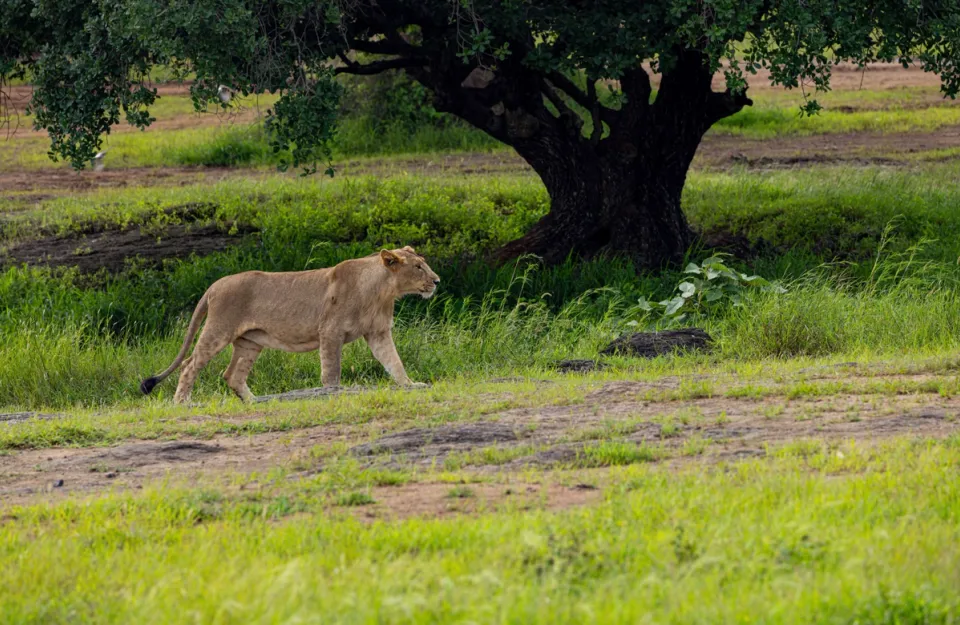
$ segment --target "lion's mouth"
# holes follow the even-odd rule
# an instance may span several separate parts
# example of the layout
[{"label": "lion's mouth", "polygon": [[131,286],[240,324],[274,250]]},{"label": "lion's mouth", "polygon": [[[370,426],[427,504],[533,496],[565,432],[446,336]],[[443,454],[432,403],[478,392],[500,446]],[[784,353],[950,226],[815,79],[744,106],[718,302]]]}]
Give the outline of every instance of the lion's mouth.
[{"label": "lion's mouth", "polygon": [[432,297],[436,291],[436,287],[426,288],[420,290],[421,296],[425,299]]}]

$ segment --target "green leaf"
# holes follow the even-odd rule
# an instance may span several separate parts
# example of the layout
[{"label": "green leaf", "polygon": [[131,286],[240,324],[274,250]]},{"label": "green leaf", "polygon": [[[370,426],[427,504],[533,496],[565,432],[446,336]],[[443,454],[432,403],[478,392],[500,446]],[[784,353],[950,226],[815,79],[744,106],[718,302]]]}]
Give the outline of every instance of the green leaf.
[{"label": "green leaf", "polygon": [[714,302],[723,298],[724,294],[721,290],[708,290],[705,295],[705,301],[710,302]]},{"label": "green leaf", "polygon": [[697,274],[701,272],[700,267],[695,263],[690,262],[687,266],[684,271],[684,273],[693,274]]},{"label": "green leaf", "polygon": [[689,298],[693,296],[696,292],[696,287],[690,282],[686,281],[679,284],[678,287],[681,293],[681,297],[685,298]]},{"label": "green leaf", "polygon": [[671,316],[681,309],[687,300],[682,297],[678,296],[668,301],[666,309],[663,313],[667,316]]}]

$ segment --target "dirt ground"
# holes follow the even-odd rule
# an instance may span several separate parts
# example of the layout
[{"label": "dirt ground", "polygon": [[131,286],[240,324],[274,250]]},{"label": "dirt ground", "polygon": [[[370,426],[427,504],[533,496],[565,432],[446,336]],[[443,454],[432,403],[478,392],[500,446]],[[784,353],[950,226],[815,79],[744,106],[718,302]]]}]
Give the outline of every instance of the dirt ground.
[{"label": "dirt ground", "polygon": [[121,271],[134,259],[142,266],[157,266],[166,258],[184,258],[194,254],[201,256],[220,251],[239,243],[253,230],[241,224],[222,224],[210,223],[218,207],[209,203],[189,203],[165,209],[164,213],[179,222],[165,225],[160,229],[137,225],[125,227],[104,227],[101,223],[93,222],[66,235],[53,234],[0,247],[0,266],[26,264],[36,266],[62,267],[67,266],[75,267],[82,273],[95,273],[105,268],[111,274]]},{"label": "dirt ground", "polygon": [[[765,457],[770,451],[798,441],[818,441],[838,445],[852,440],[867,446],[893,437],[943,437],[960,432],[960,398],[944,398],[932,393],[890,396],[848,394],[791,399],[779,395],[762,399],[713,397],[682,401],[646,400],[650,393],[680,387],[679,379],[665,379],[655,383],[613,382],[594,392],[581,404],[502,411],[478,421],[451,423],[429,428],[403,428],[387,421],[359,426],[318,427],[288,432],[204,440],[130,441],[111,447],[26,450],[0,455],[0,506],[144,487],[159,480],[202,485],[237,475],[259,476],[235,488],[265,488],[271,468],[286,467],[289,479],[305,478],[325,469],[315,450],[341,443],[362,466],[426,470],[481,449],[496,447],[517,451],[505,465],[468,464],[466,470],[496,480],[470,485],[474,497],[453,500],[449,483],[430,480],[373,489],[376,505],[357,508],[362,518],[421,515],[439,516],[501,505],[563,507],[595,501],[601,494],[585,477],[604,469],[581,469],[584,447],[602,441],[622,441],[656,447],[664,456],[654,461],[671,467]],[[696,168],[762,167],[801,167],[813,163],[876,163],[897,166],[908,163],[912,153],[960,146],[960,126],[927,133],[828,135],[759,141],[726,136],[708,136],[699,149]],[[196,226],[169,228],[161,237],[136,229],[82,232],[68,237],[50,236],[9,249],[8,261],[76,265],[87,271],[120,267],[131,254],[146,254],[148,263],[186,251],[209,252],[238,240],[199,221]],[[0,171],[0,200],[21,207],[55,196],[113,187],[183,185],[235,176],[277,175],[273,172],[208,168],[143,168],[80,173],[59,169]],[[394,172],[460,174],[528,171],[527,165],[511,151],[421,158],[347,161],[339,165],[340,176]],[[937,77],[915,70],[871,65],[864,73],[843,65],[834,72],[833,89],[891,89],[939,84]],[[59,417],[55,415],[0,415],[0,428],[28,419]],[[524,475],[527,467],[543,468],[559,478],[533,482]],[[161,123],[221,123],[217,117],[190,115]],[[27,87],[10,91],[13,107],[22,107],[29,95]],[[163,86],[160,95],[182,93],[183,87]],[[771,89],[760,76],[751,91]],[[828,373],[846,382],[857,373]]]},{"label": "dirt ground", "polygon": [[224,250],[242,240],[242,234],[230,234],[215,226],[186,227],[181,225],[172,225],[165,228],[161,236],[144,232],[138,227],[103,232],[87,236],[50,237],[26,242],[15,247],[6,256],[0,251],[0,265],[11,264],[45,265],[50,267],[75,266],[82,273],[94,273],[102,269],[115,273],[123,270],[129,261],[135,258],[143,265],[156,265],[166,258],[186,258],[193,254],[201,256]]},{"label": "dirt ground", "polygon": [[[24,450],[0,457],[0,504],[20,503],[121,489],[137,489],[163,478],[175,483],[213,483],[227,475],[266,475],[272,468],[285,467],[291,480],[324,471],[323,451],[336,444],[348,449],[347,453],[366,467],[428,471],[453,459],[460,469],[498,479],[476,486],[480,498],[453,502],[448,495],[451,485],[430,480],[374,490],[375,506],[364,508],[363,516],[445,514],[532,497],[542,505],[563,507],[589,501],[598,494],[583,482],[585,446],[618,440],[658,449],[661,457],[653,461],[670,466],[760,458],[797,441],[817,441],[838,446],[854,440],[859,447],[894,437],[939,438],[960,432],[960,398],[944,398],[935,394],[897,395],[848,394],[794,399],[778,396],[761,399],[716,397],[679,401],[647,400],[651,393],[680,387],[681,379],[668,378],[655,382],[612,382],[589,394],[582,404],[502,411],[477,421],[452,423],[426,428],[407,428],[383,422],[354,426],[328,426],[240,437],[221,436],[209,440],[131,441],[113,447]],[[468,452],[489,448],[517,451],[503,464],[470,463]],[[551,479],[538,483],[524,483],[524,470],[530,467],[546,469],[552,477],[570,475],[572,479]],[[837,371],[817,379],[856,380]],[[54,418],[58,416],[19,414],[8,419]]]},{"label": "dirt ground", "polygon": [[[929,133],[918,132],[878,134],[858,133],[822,135],[761,140],[730,136],[708,135],[701,143],[692,167],[702,169],[725,169],[736,166],[765,169],[800,167],[816,164],[835,164],[904,166],[912,163],[911,157],[917,153],[960,147],[960,126],[951,126]],[[0,201],[7,200],[23,206],[68,193],[77,193],[103,188],[150,186],[181,186],[205,181],[214,182],[232,177],[246,178],[279,175],[273,171],[194,167],[136,168],[98,172],[85,171],[79,173],[64,167],[53,169],[0,171]],[[460,175],[533,172],[516,153],[504,151],[488,153],[450,154],[425,157],[374,159],[350,159],[336,164],[337,176],[372,175],[405,172],[424,175]]]}]

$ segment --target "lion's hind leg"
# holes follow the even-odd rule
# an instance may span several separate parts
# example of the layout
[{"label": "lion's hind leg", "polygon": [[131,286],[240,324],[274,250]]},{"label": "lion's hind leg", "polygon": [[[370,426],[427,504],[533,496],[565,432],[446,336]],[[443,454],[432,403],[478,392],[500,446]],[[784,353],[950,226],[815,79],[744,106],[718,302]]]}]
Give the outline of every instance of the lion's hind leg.
[{"label": "lion's hind leg", "polygon": [[221,351],[230,343],[230,337],[212,333],[207,331],[208,325],[201,333],[191,356],[184,362],[174,399],[174,403],[189,403],[196,379],[202,369]]},{"label": "lion's hind leg", "polygon": [[233,353],[231,361],[224,374],[227,384],[237,395],[241,399],[246,402],[254,401],[255,397],[248,387],[247,380],[254,364],[262,349],[260,345],[250,340],[241,337],[233,341]]}]

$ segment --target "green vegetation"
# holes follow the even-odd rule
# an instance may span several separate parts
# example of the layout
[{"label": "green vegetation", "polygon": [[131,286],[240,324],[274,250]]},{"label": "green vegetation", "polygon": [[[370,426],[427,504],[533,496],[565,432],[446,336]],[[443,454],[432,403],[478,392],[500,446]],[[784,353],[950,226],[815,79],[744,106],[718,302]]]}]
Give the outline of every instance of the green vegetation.
[{"label": "green vegetation", "polygon": [[[161,196],[138,190],[111,191],[51,200],[12,215],[2,226],[5,241],[82,232],[101,227],[135,227],[161,237],[165,227],[178,223],[257,231],[227,251],[191,259],[168,260],[159,269],[132,264],[127,271],[92,276],[44,269],[8,268],[0,277],[0,329],[7,356],[0,364],[0,405],[27,408],[106,404],[137,399],[136,380],[167,365],[181,340],[185,321],[202,292],[218,277],[247,269],[294,270],[325,266],[387,246],[410,244],[427,255],[443,279],[441,293],[430,301],[407,299],[398,304],[397,342],[415,378],[437,381],[463,375],[507,374],[518,368],[539,368],[565,357],[589,357],[634,321],[647,326],[656,320],[636,305],[639,298],[664,299],[685,276],[672,272],[637,277],[627,262],[601,260],[546,269],[523,261],[496,269],[473,260],[522,232],[545,211],[546,195],[532,177],[502,177],[467,180],[394,178],[237,180],[165,190]],[[806,355],[816,357],[953,350],[960,342],[960,304],[954,260],[960,255],[960,223],[953,210],[960,196],[938,182],[956,169],[945,165],[919,172],[824,168],[808,172],[696,174],[686,193],[691,220],[708,231],[727,230],[764,244],[767,250],[739,267],[782,282],[788,292],[750,291],[743,307],[721,306],[702,319],[703,325],[719,342],[715,358],[758,359]],[[259,393],[316,385],[320,364],[314,354],[267,353],[257,364],[251,385]],[[366,384],[384,379],[381,368],[359,343],[345,353],[345,382]],[[223,394],[219,359],[200,377],[200,397]],[[700,261],[709,253],[693,251],[691,260]],[[825,265],[842,252],[846,261]]]},{"label": "green vegetation", "polygon": [[141,494],[110,494],[89,502],[8,507],[0,532],[0,613],[17,623],[81,621],[156,623],[178,622],[188,611],[199,621],[256,622],[308,619],[319,612],[333,622],[450,622],[454,620],[548,622],[634,622],[645,618],[659,621],[740,622],[764,615],[776,622],[948,623],[957,616],[957,531],[960,484],[954,477],[960,451],[957,439],[927,443],[898,442],[875,449],[846,446],[842,458],[822,445],[800,455],[786,454],[709,471],[697,466],[678,471],[638,464],[613,473],[603,503],[560,513],[505,511],[469,519],[441,520],[415,519],[367,524],[328,510],[330,484],[305,478],[268,492],[198,491],[169,486],[149,489]]},{"label": "green vegetation", "polygon": [[635,464],[657,460],[661,455],[656,448],[644,445],[637,445],[629,442],[613,441],[605,441],[585,446],[576,461],[577,465],[585,467],[603,467]]},{"label": "green vegetation", "polygon": [[[108,168],[179,165],[223,167],[179,185],[121,188],[5,190],[0,194],[0,261],[19,244],[66,239],[84,259],[98,259],[109,242],[142,233],[141,251],[170,236],[232,235],[226,250],[159,260],[129,259],[95,273],[5,263],[0,274],[0,621],[26,623],[308,622],[319,614],[331,622],[598,622],[955,623],[957,619],[960,436],[956,411],[960,341],[960,192],[946,182],[960,176],[952,149],[896,153],[896,166],[834,166],[765,170],[738,165],[689,173],[682,204],[702,237],[677,266],[638,274],[628,260],[603,256],[546,266],[531,256],[495,267],[486,254],[525,233],[549,208],[548,192],[532,172],[411,174],[404,169],[439,152],[501,149],[489,137],[426,106],[430,94],[406,80],[349,81],[335,151],[338,159],[404,154],[350,163],[365,174],[304,178],[272,172],[277,160],[259,123],[242,110],[235,122],[182,124],[192,104],[184,97],[163,97],[153,109],[159,123],[145,133],[123,131],[110,135]],[[248,269],[307,270],[401,244],[414,245],[442,276],[437,297],[398,302],[395,338],[409,373],[430,389],[395,389],[362,342],[345,349],[343,393],[312,400],[241,404],[221,380],[229,350],[203,371],[192,407],[171,404],[176,375],[144,398],[136,384],[171,362],[196,299],[218,277]],[[721,121],[710,132],[766,140],[814,133],[927,131],[960,121],[933,89],[913,87],[874,92],[829,92],[818,99],[829,109],[817,117],[797,118],[797,93],[762,92],[752,108]],[[715,337],[714,350],[645,360],[597,353],[621,332],[697,324]],[[266,351],[250,377],[255,394],[319,386],[319,357]],[[45,180],[47,138],[19,136],[0,145],[0,168]],[[583,374],[559,373],[557,359],[599,359],[605,367]],[[730,246],[722,262],[737,273],[711,279],[711,241]],[[644,304],[689,294],[678,321]],[[774,281],[784,289],[753,289],[740,273]],[[192,462],[189,445],[209,450]],[[23,410],[45,413],[32,418],[6,414]]]},{"label": "green vegetation", "polygon": [[[721,121],[709,132],[713,135],[734,135],[752,139],[769,139],[811,135],[868,132],[932,132],[944,127],[960,124],[960,107],[950,105],[922,106],[925,101],[936,103],[936,90],[914,87],[890,92],[864,92],[884,95],[866,106],[847,91],[819,98],[826,108],[815,116],[800,116],[798,107],[802,100],[795,95],[765,94],[756,96],[756,105]],[[228,114],[199,114],[190,118],[204,125],[188,129],[163,127],[163,121],[181,118],[192,111],[191,99],[184,96],[160,97],[152,112],[162,125],[142,132],[121,127],[106,139],[110,168],[178,166],[275,167],[281,157],[272,151],[261,124],[245,118],[234,119]],[[431,117],[418,116],[411,120],[400,112],[375,117],[368,108],[345,109],[332,145],[335,162],[356,157],[451,152],[503,151],[505,147],[482,132],[447,116]],[[0,165],[7,167],[44,168],[59,167],[47,157],[48,141],[44,136],[17,136],[0,142]],[[242,111],[264,112],[275,98],[264,96],[245,104]],[[21,127],[28,128],[33,119],[25,115],[20,118]],[[367,92],[359,91],[355,97],[362,98]],[[851,111],[851,102],[861,107]]]},{"label": "green vegetation", "polygon": [[338,505],[345,506],[361,506],[370,505],[376,503],[374,498],[367,493],[359,492],[351,492],[341,495],[337,500]]}]

